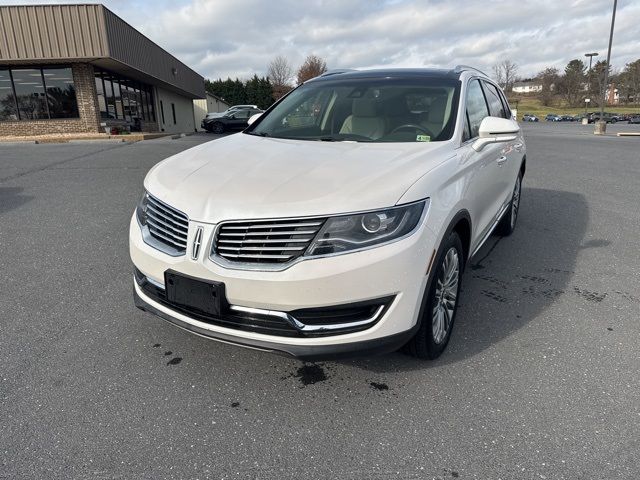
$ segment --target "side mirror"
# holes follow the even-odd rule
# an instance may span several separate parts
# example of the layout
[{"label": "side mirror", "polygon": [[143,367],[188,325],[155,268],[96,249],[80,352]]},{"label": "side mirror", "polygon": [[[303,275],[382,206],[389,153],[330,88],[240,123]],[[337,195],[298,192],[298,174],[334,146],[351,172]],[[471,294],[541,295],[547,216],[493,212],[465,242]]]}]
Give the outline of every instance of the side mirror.
[{"label": "side mirror", "polygon": [[520,130],[518,123],[515,120],[489,116],[484,118],[480,124],[479,133],[479,138],[473,143],[472,148],[477,151],[481,151],[485,146],[491,143],[507,142],[515,140]]},{"label": "side mirror", "polygon": [[248,125],[250,125],[254,123],[262,114],[263,113],[259,113],[252,115],[248,120]]}]

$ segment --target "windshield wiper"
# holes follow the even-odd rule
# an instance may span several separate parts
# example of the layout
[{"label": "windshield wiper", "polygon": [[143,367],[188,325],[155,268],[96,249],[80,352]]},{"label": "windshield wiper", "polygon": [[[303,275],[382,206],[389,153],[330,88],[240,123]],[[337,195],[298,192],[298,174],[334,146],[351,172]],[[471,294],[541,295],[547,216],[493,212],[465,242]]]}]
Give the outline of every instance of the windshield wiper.
[{"label": "windshield wiper", "polygon": [[245,132],[246,134],[263,137],[268,137],[270,136],[268,133],[264,132],[257,132],[259,133],[251,132]]}]

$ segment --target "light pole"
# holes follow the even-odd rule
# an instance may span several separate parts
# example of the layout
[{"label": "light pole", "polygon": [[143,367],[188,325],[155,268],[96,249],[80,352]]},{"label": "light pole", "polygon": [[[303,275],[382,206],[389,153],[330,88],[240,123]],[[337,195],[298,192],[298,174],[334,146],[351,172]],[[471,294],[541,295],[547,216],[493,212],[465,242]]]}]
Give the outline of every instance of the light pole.
[{"label": "light pole", "polygon": [[[598,56],[600,54],[596,52],[591,52],[593,53],[585,53],[585,57],[589,57],[589,67],[587,76],[588,78],[588,93],[591,94],[591,79],[592,61],[594,56]],[[585,114],[587,114],[587,107],[588,103],[590,100],[585,99]]]},{"label": "light pole", "polygon": [[598,56],[600,54],[596,52],[592,52],[594,53],[587,53],[586,52],[585,57],[589,57],[589,73],[590,73],[592,66],[592,60],[594,56]]},{"label": "light pole", "polygon": [[613,36],[614,30],[616,10],[617,8],[617,0],[614,0],[610,33],[606,63],[605,67],[604,80],[601,90],[600,120],[596,124],[594,133],[599,134],[604,134],[606,131],[606,122],[604,119],[604,106],[606,93],[606,89],[608,81],[608,76],[610,64],[610,60]]}]

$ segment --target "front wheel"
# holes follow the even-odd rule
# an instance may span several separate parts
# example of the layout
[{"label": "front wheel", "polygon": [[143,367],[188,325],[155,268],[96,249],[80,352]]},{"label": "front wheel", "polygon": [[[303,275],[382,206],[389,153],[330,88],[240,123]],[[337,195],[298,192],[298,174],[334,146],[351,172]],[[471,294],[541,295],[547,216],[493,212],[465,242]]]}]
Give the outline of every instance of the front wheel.
[{"label": "front wheel", "polygon": [[521,196],[522,178],[523,178],[522,173],[519,173],[514,187],[511,201],[507,210],[496,229],[496,233],[502,236],[508,236],[512,234],[515,228],[519,210]]},{"label": "front wheel", "polygon": [[212,128],[212,132],[216,134],[221,134],[224,132],[225,128],[223,124],[219,122],[217,122],[213,124]]},{"label": "front wheel", "polygon": [[455,319],[460,291],[462,274],[465,262],[461,239],[456,232],[452,232],[442,245],[434,265],[433,277],[423,298],[419,321],[420,326],[414,337],[405,345],[405,350],[412,355],[424,359],[434,359],[440,356],[447,346]]}]

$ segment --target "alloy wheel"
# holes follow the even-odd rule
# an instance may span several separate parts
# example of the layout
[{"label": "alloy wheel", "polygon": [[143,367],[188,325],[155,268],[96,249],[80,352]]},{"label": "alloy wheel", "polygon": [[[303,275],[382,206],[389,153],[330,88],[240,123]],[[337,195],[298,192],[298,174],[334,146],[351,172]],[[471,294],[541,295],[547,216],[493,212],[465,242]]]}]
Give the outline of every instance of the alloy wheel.
[{"label": "alloy wheel", "polygon": [[433,339],[435,344],[441,344],[446,338],[451,327],[455,310],[457,298],[460,272],[460,263],[458,253],[455,247],[451,247],[444,257],[437,280],[434,302],[435,304],[432,311],[432,319]]}]

